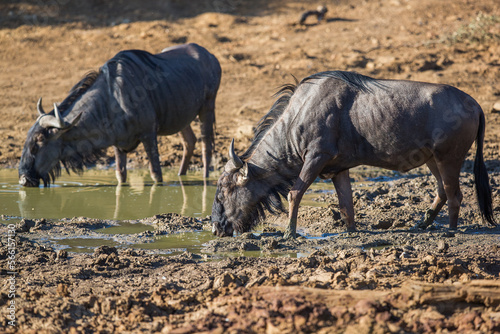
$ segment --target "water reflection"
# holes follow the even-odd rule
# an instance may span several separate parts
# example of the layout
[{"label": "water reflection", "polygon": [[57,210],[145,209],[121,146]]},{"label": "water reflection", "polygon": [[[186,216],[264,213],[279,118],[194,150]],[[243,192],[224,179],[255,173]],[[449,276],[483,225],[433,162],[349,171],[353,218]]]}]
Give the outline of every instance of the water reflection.
[{"label": "water reflection", "polygon": [[204,217],[210,213],[216,186],[216,177],[207,180],[203,180],[201,173],[178,177],[174,171],[164,171],[166,181],[161,184],[155,184],[150,180],[148,170],[132,170],[129,174],[129,183],[122,185],[117,185],[115,180],[114,171],[104,170],[89,170],[81,176],[75,175],[65,176],[58,179],[54,185],[48,188],[24,188],[17,184],[17,170],[0,170],[0,214],[11,216],[27,218],[57,218],[81,216],[104,219],[124,220],[145,218],[161,213],[172,212],[187,216]]},{"label": "water reflection", "polygon": [[[207,209],[207,200],[213,201],[213,193],[209,197],[208,190],[207,180],[195,181],[183,181],[182,177],[178,176],[178,181],[161,184],[149,184],[135,180],[129,185],[117,185],[115,189],[115,210],[113,215],[113,219],[120,220],[133,215],[133,211],[136,211],[138,205],[142,208],[147,207],[147,211],[156,213],[174,212],[186,216],[196,216],[209,215],[210,213]],[[137,197],[132,205],[130,199],[135,197]],[[165,211],[163,207],[168,207],[171,211]],[[215,192],[213,184],[210,188]],[[165,200],[170,202],[165,204]],[[165,190],[164,187],[170,187]]]}]

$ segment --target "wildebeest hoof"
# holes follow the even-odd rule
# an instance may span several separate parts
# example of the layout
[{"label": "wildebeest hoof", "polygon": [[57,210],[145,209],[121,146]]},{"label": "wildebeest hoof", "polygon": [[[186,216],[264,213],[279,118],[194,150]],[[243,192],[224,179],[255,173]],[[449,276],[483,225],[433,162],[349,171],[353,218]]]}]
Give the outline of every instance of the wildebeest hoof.
[{"label": "wildebeest hoof", "polygon": [[357,231],[356,227],[347,227],[346,230],[346,232],[355,232]]},{"label": "wildebeest hoof", "polygon": [[296,239],[296,234],[294,231],[293,233],[290,231],[286,231],[284,235],[284,238],[287,239]]}]

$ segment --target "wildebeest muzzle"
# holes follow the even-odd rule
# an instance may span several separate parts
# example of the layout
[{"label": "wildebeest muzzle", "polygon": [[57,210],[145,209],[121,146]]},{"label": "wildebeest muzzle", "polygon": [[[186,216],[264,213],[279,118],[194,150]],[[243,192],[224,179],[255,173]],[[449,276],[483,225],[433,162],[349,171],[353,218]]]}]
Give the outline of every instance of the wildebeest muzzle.
[{"label": "wildebeest muzzle", "polygon": [[228,223],[227,221],[225,222],[213,221],[212,231],[215,236],[221,237],[225,237],[229,236],[229,237],[233,236],[234,229],[233,228],[232,224]]},{"label": "wildebeest muzzle", "polygon": [[19,183],[21,186],[30,187],[39,187],[40,183],[40,178],[33,177],[26,174],[21,174],[19,178]]}]

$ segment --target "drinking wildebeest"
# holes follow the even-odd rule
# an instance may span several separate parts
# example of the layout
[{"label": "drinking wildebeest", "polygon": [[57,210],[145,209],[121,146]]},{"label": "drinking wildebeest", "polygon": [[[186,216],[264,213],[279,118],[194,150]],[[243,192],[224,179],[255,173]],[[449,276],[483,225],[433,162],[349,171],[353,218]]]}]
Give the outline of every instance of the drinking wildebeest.
[{"label": "drinking wildebeest", "polygon": [[264,218],[266,209],[272,213],[284,211],[280,196],[289,196],[289,222],[286,237],[295,237],[299,203],[304,193],[317,177],[331,178],[337,192],[341,216],[349,231],[355,230],[353,202],[349,174],[349,169],[359,165],[368,165],[405,172],[425,163],[437,180],[437,196],[425,216],[423,226],[431,224],[444,204],[448,201],[450,229],[456,229],[462,195],[459,186],[459,175],[462,164],[474,140],[477,146],[474,169],[477,196],[482,217],[495,226],[492,208],[491,190],[482,154],[485,125],[484,113],[476,101],[462,91],[447,85],[395,80],[379,80],[349,72],[333,71],[319,73],[303,79],[298,85],[286,85],[278,92],[281,96],[257,126],[254,139],[248,150],[240,157],[234,153],[234,139],[229,148],[230,158],[219,180],[212,210],[213,232],[219,236],[231,236],[234,231],[247,232]]},{"label": "drinking wildebeest", "polygon": [[67,98],[59,105],[54,105],[54,110],[49,113],[44,113],[40,98],[37,108],[40,115],[29,131],[19,166],[19,183],[24,186],[39,186],[41,178],[47,187],[61,173],[61,163],[67,171],[82,172],[84,167],[92,164],[103,155],[108,147],[114,146],[116,161],[116,174],[119,182],[126,182],[126,154],[142,143],[148,156],[151,175],[154,181],[161,182],[162,178],[156,135],[170,135],[181,131],[184,149],[179,175],[185,174],[197,140],[189,124],[198,116],[201,124],[201,135],[203,140],[202,155],[204,166],[204,177],[208,176],[214,139],[215,101],[221,78],[221,69],[218,60],[204,48],[193,43],[168,48],[155,55],[139,50],[122,51],[103,65],[98,72],[90,73],[72,88]]}]

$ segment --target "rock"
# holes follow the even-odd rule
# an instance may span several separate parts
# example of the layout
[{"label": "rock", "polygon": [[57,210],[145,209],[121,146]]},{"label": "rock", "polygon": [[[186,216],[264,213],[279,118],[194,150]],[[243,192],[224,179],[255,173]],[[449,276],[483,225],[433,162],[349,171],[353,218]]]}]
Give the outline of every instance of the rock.
[{"label": "rock", "polygon": [[250,280],[246,286],[248,288],[249,288],[260,285],[267,279],[267,276],[263,275],[261,276],[256,278],[252,280]]},{"label": "rock", "polygon": [[442,252],[446,252],[448,250],[449,246],[444,240],[439,240],[438,245],[438,251]]},{"label": "rock", "polygon": [[369,315],[373,316],[375,315],[378,308],[378,306],[376,302],[372,300],[367,299],[363,299],[356,303],[354,307],[355,311],[356,314],[361,315]]},{"label": "rock", "polygon": [[28,219],[24,218],[17,224],[16,228],[16,232],[19,233],[29,232],[31,228],[35,227],[36,224],[35,221]]},{"label": "rock", "polygon": [[492,113],[500,113],[500,101],[498,101],[494,103],[491,110]]},{"label": "rock", "polygon": [[279,268],[275,266],[271,266],[271,267],[266,268],[266,274],[268,277],[272,277],[278,275],[279,273]]},{"label": "rock", "polygon": [[213,283],[213,287],[214,289],[218,289],[223,287],[227,287],[232,283],[236,284],[237,286],[241,286],[242,284],[241,280],[239,278],[232,274],[228,273],[225,273],[221,275],[217,277],[216,277]]},{"label": "rock", "polygon": [[247,233],[243,233],[241,236],[242,239],[253,239],[255,240],[260,238],[257,236],[252,232],[245,232]]},{"label": "rock", "polygon": [[202,291],[207,290],[212,288],[213,286],[214,281],[210,278],[206,280],[205,283],[204,283],[197,288]]},{"label": "rock", "polygon": [[58,295],[62,297],[66,297],[70,295],[69,294],[68,285],[61,283],[59,283],[56,291]]},{"label": "rock", "polygon": [[66,259],[68,256],[68,252],[64,249],[62,249],[56,252],[57,256],[56,258],[59,259]]},{"label": "rock", "polygon": [[401,259],[413,258],[412,257],[412,256],[409,252],[403,251],[399,257]]},{"label": "rock", "polygon": [[309,257],[313,258],[314,257],[324,257],[328,255],[322,250],[318,249],[316,250],[307,257]]}]

